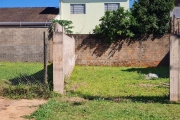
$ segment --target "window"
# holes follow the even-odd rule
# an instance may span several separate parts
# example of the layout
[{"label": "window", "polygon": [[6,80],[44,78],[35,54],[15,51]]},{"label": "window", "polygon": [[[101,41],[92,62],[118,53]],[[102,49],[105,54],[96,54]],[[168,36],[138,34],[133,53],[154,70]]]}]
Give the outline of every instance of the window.
[{"label": "window", "polygon": [[72,14],[85,14],[85,4],[72,4],[70,5],[71,13]]},{"label": "window", "polygon": [[113,10],[117,10],[119,8],[120,4],[118,3],[105,3],[104,8],[105,6],[105,12],[108,10],[112,11]]}]

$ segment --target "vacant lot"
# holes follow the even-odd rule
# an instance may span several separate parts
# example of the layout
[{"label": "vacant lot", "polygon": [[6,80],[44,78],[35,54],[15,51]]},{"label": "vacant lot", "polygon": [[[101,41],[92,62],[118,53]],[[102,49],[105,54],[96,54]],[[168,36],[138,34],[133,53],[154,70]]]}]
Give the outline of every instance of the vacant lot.
[{"label": "vacant lot", "polygon": [[[86,119],[93,120],[104,120],[129,119],[136,120],[134,119],[159,120],[178,120],[180,117],[180,103],[173,103],[169,102],[169,68],[164,67],[152,68],[137,68],[129,67],[131,68],[119,67],[96,67],[76,66],[70,78],[65,80],[65,85],[66,95],[59,97],[54,97],[49,99],[47,104],[40,106],[40,108],[30,116],[26,116],[26,118],[40,120],[67,120],[78,119],[82,120]],[[48,89],[48,88],[41,91],[41,87],[36,87],[37,85],[31,90],[32,86],[26,87],[32,84],[21,85],[17,84],[12,84],[14,80],[21,78],[26,78],[28,81],[40,77],[35,77],[40,73],[42,73],[42,64],[38,63],[28,63],[21,65],[23,63],[1,63],[0,68],[0,78],[1,82],[6,84],[6,86],[12,86],[7,88],[7,90],[11,90],[16,89],[18,94],[17,95],[15,91],[12,95],[11,92],[7,94],[7,97],[19,99],[17,98],[40,98],[47,98],[52,97],[49,91],[44,91]],[[146,80],[144,76],[149,73],[154,73],[158,74],[159,78],[152,80]],[[52,75],[52,65],[49,66],[49,79]],[[25,75],[18,72],[21,72],[28,71]],[[1,89],[3,88],[3,84],[1,84]],[[27,92],[29,94],[23,94]]]},{"label": "vacant lot", "polygon": [[[132,68],[110,67],[88,67],[76,66],[70,78],[65,80],[66,88],[66,95],[61,97],[51,98],[47,104],[41,106],[39,110],[38,110],[27,118],[35,118],[38,120],[47,120],[51,119],[56,120],[70,120],[74,119],[81,120],[87,119],[92,120],[115,120],[120,119],[124,120],[128,119],[137,120],[141,119],[148,120],[178,120],[180,117],[179,111],[180,111],[180,103],[173,103],[169,102],[169,68],[162,67],[154,68]],[[159,79],[153,80],[145,80],[144,75],[149,73],[155,73],[159,75]]]}]

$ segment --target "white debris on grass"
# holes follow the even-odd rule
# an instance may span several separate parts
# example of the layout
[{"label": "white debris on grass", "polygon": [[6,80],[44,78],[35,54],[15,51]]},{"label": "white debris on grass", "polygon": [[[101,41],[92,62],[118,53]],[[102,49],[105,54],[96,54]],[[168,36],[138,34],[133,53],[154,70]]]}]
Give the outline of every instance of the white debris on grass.
[{"label": "white debris on grass", "polygon": [[148,73],[150,74],[145,75],[145,78],[148,80],[158,79],[159,78],[157,74],[152,73]]}]

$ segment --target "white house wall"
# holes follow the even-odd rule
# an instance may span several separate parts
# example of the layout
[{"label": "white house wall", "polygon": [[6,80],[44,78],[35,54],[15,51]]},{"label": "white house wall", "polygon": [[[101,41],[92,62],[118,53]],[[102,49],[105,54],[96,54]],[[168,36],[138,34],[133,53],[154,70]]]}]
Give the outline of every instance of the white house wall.
[{"label": "white house wall", "polygon": [[[105,13],[104,8],[104,3],[120,3],[120,7],[124,7],[125,9],[129,9],[129,0],[61,0],[60,9],[60,19],[67,20],[71,20],[73,23],[74,28],[73,31],[74,34],[88,34],[93,32],[94,27],[100,23],[99,20],[104,14]],[[70,4],[85,4],[86,8],[86,14],[70,14]],[[111,1],[113,2],[108,2]]]}]

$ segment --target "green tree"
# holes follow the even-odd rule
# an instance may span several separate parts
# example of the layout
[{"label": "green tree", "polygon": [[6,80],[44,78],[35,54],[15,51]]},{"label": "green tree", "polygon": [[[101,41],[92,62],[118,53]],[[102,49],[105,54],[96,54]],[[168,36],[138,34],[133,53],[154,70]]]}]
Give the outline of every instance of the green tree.
[{"label": "green tree", "polygon": [[72,21],[64,20],[52,20],[51,29],[52,32],[54,28],[54,23],[58,23],[63,27],[64,27],[66,33],[68,34],[72,34],[73,33],[72,28],[73,28],[72,23]]},{"label": "green tree", "polygon": [[120,35],[131,37],[135,36],[131,30],[131,26],[135,25],[135,20],[130,11],[126,10],[125,11],[123,7],[120,7],[119,9],[112,11],[106,11],[104,16],[100,19],[101,23],[97,26],[95,26],[95,30],[94,28],[93,33],[98,34],[103,37],[107,38],[109,40],[107,41],[113,42],[115,38],[116,37]]},{"label": "green tree", "polygon": [[169,31],[170,11],[173,9],[174,5],[174,0],[138,0],[136,1],[135,1],[131,10],[132,11],[132,15],[135,17],[136,21],[136,26],[133,26],[134,32],[134,33],[141,34],[163,34],[168,32]]},{"label": "green tree", "polygon": [[133,32],[131,31],[131,27],[134,23],[135,25],[135,20],[133,16],[132,16],[130,11],[126,10],[125,11],[123,7],[121,7],[116,10],[110,11],[106,11],[105,14],[99,21],[101,21],[101,23],[95,27],[95,30],[94,28],[93,33],[98,34],[103,37],[107,38],[109,40],[107,41],[113,42],[116,36],[121,35],[130,37],[134,36]]}]

